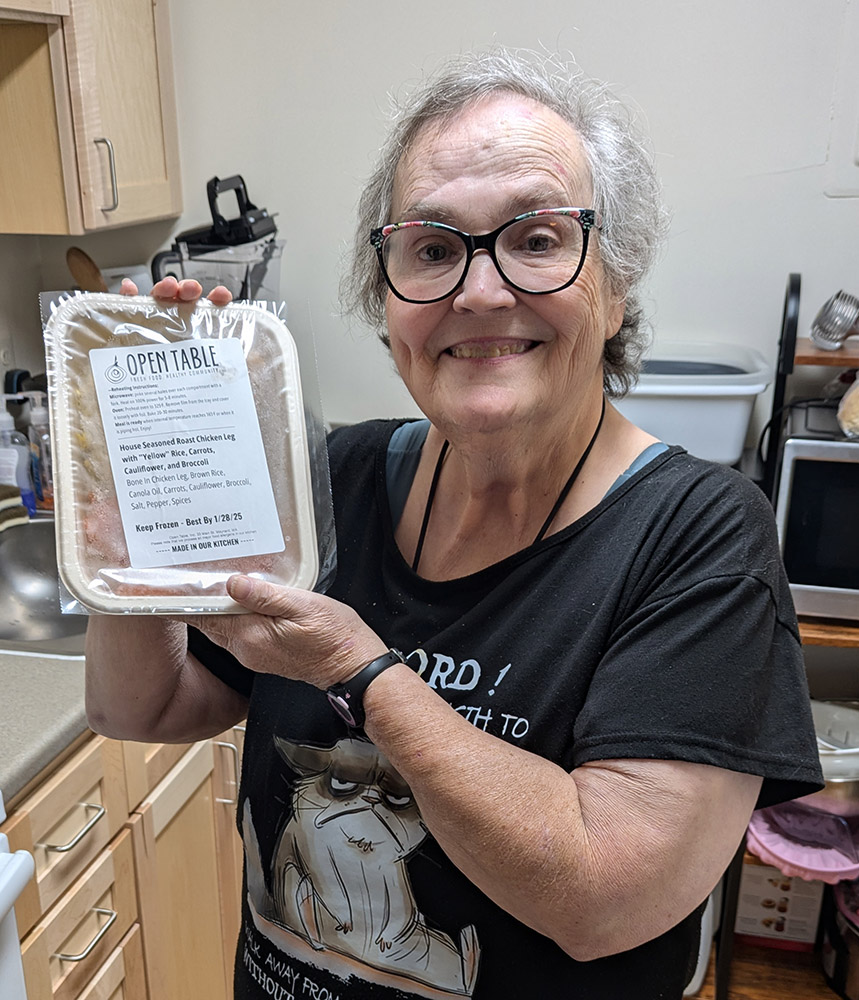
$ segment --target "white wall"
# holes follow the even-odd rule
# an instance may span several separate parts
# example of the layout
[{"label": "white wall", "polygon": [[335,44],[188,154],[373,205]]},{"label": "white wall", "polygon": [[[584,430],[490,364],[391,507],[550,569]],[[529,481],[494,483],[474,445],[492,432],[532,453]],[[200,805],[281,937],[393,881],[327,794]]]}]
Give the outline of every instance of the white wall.
[{"label": "white wall", "polygon": [[[281,290],[289,305],[290,326],[315,332],[326,418],[335,422],[414,411],[384,352],[369,332],[339,317],[337,300],[342,250],[351,237],[356,201],[385,127],[387,93],[417,79],[450,52],[494,42],[571,51],[588,74],[608,80],[616,92],[639,107],[650,129],[673,222],[671,238],[649,288],[656,338],[732,341],[752,345],[774,362],[787,274],[797,270],[803,277],[801,327],[807,328],[820,305],[840,287],[859,294],[859,199],[826,197],[832,108],[850,80],[836,85],[840,47],[849,29],[850,0],[533,0],[436,0],[432,4],[384,0],[330,0],[316,4],[266,0],[171,0],[185,211],[178,224],[140,227],[78,241],[105,266],[147,259],[177,231],[206,221],[205,182],[213,175],[244,174],[252,200],[274,212],[286,242]],[[70,240],[40,239],[42,284],[55,287],[66,280],[62,255]],[[20,238],[0,237],[0,264],[31,245]],[[0,275],[0,336],[8,308]],[[835,122],[854,135],[857,121]]]}]

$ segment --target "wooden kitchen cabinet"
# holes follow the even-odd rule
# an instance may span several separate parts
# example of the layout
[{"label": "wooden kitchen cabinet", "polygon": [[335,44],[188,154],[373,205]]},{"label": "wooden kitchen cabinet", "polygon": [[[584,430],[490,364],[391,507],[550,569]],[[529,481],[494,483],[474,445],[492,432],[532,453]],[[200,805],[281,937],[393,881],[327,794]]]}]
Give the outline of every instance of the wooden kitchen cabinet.
[{"label": "wooden kitchen cabinet", "polygon": [[190,745],[127,743],[92,735],[62,763],[32,783],[15,804],[2,828],[13,850],[27,849],[36,857],[36,876],[18,900],[16,910],[29,1000],[226,1000],[232,994],[232,972],[240,915],[241,845],[235,826],[235,809],[244,727],[238,726],[217,738]]},{"label": "wooden kitchen cabinet", "polygon": [[129,823],[132,833],[149,997],[189,1000],[226,1000],[231,994],[226,974],[225,939],[222,917],[217,822],[218,793],[213,741],[204,741],[193,746],[137,808]]},{"label": "wooden kitchen cabinet", "polygon": [[4,138],[4,152],[0,160],[0,233],[79,234],[181,214],[177,131],[168,12],[165,0],[64,0],[68,16],[41,13],[41,8],[60,4],[32,3],[29,15],[0,6],[0,133]]}]

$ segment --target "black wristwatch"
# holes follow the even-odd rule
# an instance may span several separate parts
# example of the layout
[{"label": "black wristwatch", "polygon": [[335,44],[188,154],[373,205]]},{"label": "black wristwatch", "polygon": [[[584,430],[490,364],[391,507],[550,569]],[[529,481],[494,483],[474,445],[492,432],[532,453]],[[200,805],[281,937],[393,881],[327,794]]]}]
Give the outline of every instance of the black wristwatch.
[{"label": "black wristwatch", "polygon": [[383,671],[396,664],[405,662],[403,655],[397,650],[392,649],[364,666],[359,672],[346,682],[334,685],[326,691],[331,706],[351,728],[362,728],[365,721],[363,702],[364,693],[371,682]]}]

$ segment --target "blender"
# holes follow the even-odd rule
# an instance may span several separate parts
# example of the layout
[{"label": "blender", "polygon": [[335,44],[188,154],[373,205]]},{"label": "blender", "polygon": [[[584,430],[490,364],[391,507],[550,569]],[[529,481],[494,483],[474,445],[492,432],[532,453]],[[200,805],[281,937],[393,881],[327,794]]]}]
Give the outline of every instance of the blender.
[{"label": "blender", "polygon": [[[259,209],[249,200],[243,178],[238,174],[225,179],[213,178],[207,183],[207,194],[213,224],[179,233],[170,250],[156,254],[151,265],[154,282],[171,275],[179,279],[195,279],[208,291],[216,285],[225,285],[236,300],[278,300],[279,294],[280,264],[284,242],[275,238],[277,231],[274,219],[265,209]],[[239,213],[236,218],[228,219],[218,210],[218,197],[228,191],[235,191]]]}]

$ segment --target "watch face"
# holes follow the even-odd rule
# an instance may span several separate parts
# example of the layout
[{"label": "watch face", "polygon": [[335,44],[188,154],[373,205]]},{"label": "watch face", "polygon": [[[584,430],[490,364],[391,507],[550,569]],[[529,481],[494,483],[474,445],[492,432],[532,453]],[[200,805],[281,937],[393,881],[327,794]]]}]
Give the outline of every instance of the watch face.
[{"label": "watch face", "polygon": [[346,722],[350,727],[357,727],[357,722],[351,710],[349,702],[349,694],[339,694],[329,690],[327,693],[328,700],[334,709]]}]

